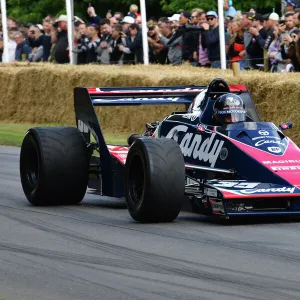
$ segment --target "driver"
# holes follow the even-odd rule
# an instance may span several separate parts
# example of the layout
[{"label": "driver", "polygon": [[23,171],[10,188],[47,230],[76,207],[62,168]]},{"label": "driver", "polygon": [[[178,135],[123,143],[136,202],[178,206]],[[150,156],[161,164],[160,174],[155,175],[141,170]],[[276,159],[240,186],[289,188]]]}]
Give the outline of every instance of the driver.
[{"label": "driver", "polygon": [[230,124],[240,122],[245,122],[246,118],[246,113],[245,106],[242,99],[237,95],[232,93],[228,93],[221,96],[215,101],[213,111],[214,117],[216,121],[217,121],[219,125]]}]

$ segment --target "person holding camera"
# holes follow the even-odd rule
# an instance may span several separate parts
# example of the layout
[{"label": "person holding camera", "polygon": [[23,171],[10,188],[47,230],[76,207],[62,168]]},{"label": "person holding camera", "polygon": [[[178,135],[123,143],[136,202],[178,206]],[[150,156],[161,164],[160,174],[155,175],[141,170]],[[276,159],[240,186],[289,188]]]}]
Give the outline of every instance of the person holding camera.
[{"label": "person holding camera", "polygon": [[167,49],[162,42],[158,34],[157,33],[157,25],[151,22],[148,22],[148,34],[149,54],[149,59],[150,63],[159,64],[165,64],[167,59]]},{"label": "person holding camera", "polygon": [[43,54],[42,61],[47,62],[49,58],[52,45],[51,40],[51,36],[52,24],[50,20],[44,20],[43,23],[43,34],[36,34],[36,30],[35,26],[31,26],[28,31],[28,35],[27,36],[29,45],[33,48],[38,48],[42,46],[43,48]]},{"label": "person holding camera", "polygon": [[119,48],[120,45],[123,45],[122,40],[122,36],[124,36],[124,34],[122,32],[122,26],[119,24],[115,24],[115,25],[112,29],[112,38],[109,44],[109,48],[108,49],[110,57],[110,64],[114,64],[123,65],[123,53]]},{"label": "person holding camera", "polygon": [[69,51],[67,27],[67,16],[65,15],[60,15],[58,19],[56,19],[56,20],[52,27],[51,34],[51,41],[52,45],[55,44],[53,51],[54,59],[56,63],[61,64],[65,64],[69,63]]}]

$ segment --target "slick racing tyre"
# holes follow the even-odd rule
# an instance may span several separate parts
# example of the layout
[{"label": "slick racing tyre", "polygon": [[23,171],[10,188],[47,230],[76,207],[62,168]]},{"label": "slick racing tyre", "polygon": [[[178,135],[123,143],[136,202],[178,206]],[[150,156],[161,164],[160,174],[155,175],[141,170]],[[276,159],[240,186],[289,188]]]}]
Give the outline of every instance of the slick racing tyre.
[{"label": "slick racing tyre", "polygon": [[40,128],[33,128],[28,131],[25,136],[21,147],[20,164],[20,173],[22,186],[25,194],[29,202],[34,205],[45,205],[78,204],[83,198],[87,188],[89,168],[89,159],[87,146],[81,133],[76,128],[70,127],[42,127]]},{"label": "slick racing tyre", "polygon": [[161,138],[157,139],[149,138],[140,138],[135,141],[131,147],[128,154],[125,167],[125,196],[129,212],[133,219],[140,222],[170,222],[177,218],[180,211],[184,197],[185,183],[185,168],[183,156],[179,145],[172,139]]}]

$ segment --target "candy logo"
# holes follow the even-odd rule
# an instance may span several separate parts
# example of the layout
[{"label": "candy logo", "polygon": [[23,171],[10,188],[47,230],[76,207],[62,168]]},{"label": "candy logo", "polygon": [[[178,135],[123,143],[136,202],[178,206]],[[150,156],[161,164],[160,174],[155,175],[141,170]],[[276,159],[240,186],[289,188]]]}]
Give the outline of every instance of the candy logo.
[{"label": "candy logo", "polygon": [[186,133],[184,136],[180,144],[180,147],[184,156],[187,157],[192,157],[201,161],[205,162],[209,162],[211,167],[214,167],[223,145],[224,141],[219,140],[215,138],[215,132],[209,137],[202,141],[202,135],[198,134],[196,135],[192,133],[187,133],[189,127],[182,125],[177,125],[167,134],[166,138],[171,138],[178,142],[178,133],[181,132]]}]

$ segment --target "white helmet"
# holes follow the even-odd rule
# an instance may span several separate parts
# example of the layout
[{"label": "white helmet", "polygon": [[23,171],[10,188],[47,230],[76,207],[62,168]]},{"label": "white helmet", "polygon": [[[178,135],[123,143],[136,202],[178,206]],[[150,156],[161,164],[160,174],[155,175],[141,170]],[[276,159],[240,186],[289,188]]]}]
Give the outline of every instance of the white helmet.
[{"label": "white helmet", "polygon": [[202,91],[195,97],[188,110],[189,113],[197,113],[201,112],[201,104],[205,97],[207,90],[208,89],[206,89]]}]

